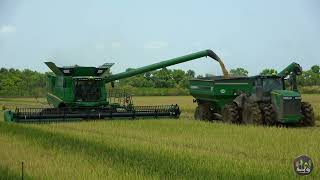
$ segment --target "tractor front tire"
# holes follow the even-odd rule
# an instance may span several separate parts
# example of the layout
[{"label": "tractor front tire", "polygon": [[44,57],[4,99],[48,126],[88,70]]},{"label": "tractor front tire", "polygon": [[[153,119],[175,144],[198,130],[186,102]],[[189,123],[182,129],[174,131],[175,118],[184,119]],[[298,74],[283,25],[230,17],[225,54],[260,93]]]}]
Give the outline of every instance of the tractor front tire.
[{"label": "tractor front tire", "polygon": [[227,104],[223,107],[222,114],[222,118],[223,122],[230,123],[239,123],[239,119],[240,119],[238,107],[236,104]]},{"label": "tractor front tire", "polygon": [[268,126],[272,126],[276,124],[276,120],[275,113],[271,104],[272,103],[265,103],[267,104],[263,104],[260,106],[261,108],[263,123],[264,124]]},{"label": "tractor front tire", "polygon": [[248,103],[243,110],[242,119],[242,123],[247,124],[251,124],[258,125],[263,124],[262,112],[261,111],[259,107],[258,103]]},{"label": "tractor front tire", "polygon": [[301,112],[303,116],[303,118],[301,124],[304,126],[314,126],[315,124],[315,117],[313,108],[310,103],[306,102],[302,102],[301,105]]}]

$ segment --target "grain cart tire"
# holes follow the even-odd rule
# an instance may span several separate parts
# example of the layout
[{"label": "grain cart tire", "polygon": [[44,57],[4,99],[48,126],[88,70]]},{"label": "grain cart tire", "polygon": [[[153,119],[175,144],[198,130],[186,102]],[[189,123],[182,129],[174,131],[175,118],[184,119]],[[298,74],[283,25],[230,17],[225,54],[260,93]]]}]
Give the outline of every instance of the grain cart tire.
[{"label": "grain cart tire", "polygon": [[303,116],[302,122],[301,122],[303,126],[314,126],[315,124],[315,117],[314,113],[313,108],[310,103],[306,102],[302,102],[301,105],[301,112]]},{"label": "grain cart tire", "polygon": [[199,107],[198,105],[195,110],[194,117],[195,120],[200,120]]},{"label": "grain cart tire", "polygon": [[240,116],[239,115],[238,106],[235,104],[228,104],[224,106],[222,112],[222,118],[223,122],[230,123],[239,123]]},{"label": "grain cart tire", "polygon": [[242,117],[242,123],[245,124],[252,124],[256,125],[263,124],[262,112],[261,111],[259,107],[258,103],[247,103],[243,110]]},{"label": "grain cart tire", "polygon": [[[198,116],[197,116],[199,120],[211,121],[213,119],[213,115],[210,109],[210,108],[209,104],[199,104],[197,108],[198,108],[198,113],[196,112],[194,112],[198,114]],[[197,112],[197,109],[196,110]],[[195,115],[196,117],[196,114]]]},{"label": "grain cart tire", "polygon": [[262,114],[263,124],[267,125],[268,126],[272,126],[276,124],[275,112],[274,111],[272,105],[269,103],[265,103],[267,104],[262,104],[260,107]]}]

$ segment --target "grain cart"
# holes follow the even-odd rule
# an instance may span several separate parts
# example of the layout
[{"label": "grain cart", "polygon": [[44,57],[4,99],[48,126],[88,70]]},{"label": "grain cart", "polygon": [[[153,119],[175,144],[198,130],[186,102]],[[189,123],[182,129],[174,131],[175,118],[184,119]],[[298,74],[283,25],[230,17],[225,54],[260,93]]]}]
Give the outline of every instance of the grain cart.
[{"label": "grain cart", "polygon": [[302,69],[300,65],[296,63],[292,63],[279,73],[274,75],[245,77],[235,77],[219,76],[215,77],[194,79],[190,80],[190,92],[198,106],[196,108],[194,115],[195,119],[206,120],[221,120],[224,122],[242,124],[286,125],[315,126],[315,119],[313,109],[310,103],[301,101],[302,99],[297,87],[296,76],[302,74]]},{"label": "grain cart", "polygon": [[106,90],[106,84],[112,83],[117,80],[134,76],[158,69],[177,64],[208,56],[214,59],[219,60],[215,53],[209,49],[202,51],[179,57],[153,64],[135,69],[130,71],[112,75],[108,73],[113,63],[107,63],[99,67],[85,67],[79,66],[59,67],[50,61],[45,63],[53,72],[48,75],[47,84],[47,102],[53,106],[52,108],[17,108],[13,111],[5,111],[4,115],[5,121],[24,122],[37,122],[60,121],[80,120],[112,118],[158,117],[172,117],[177,118],[181,114],[178,105],[143,106],[134,106],[131,97],[124,92],[119,92]]}]

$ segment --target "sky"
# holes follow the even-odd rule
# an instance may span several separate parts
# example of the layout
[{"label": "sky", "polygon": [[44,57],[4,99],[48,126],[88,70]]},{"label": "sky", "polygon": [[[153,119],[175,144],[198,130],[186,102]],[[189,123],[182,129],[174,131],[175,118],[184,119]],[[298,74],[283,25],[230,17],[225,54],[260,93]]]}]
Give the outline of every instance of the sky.
[{"label": "sky", "polygon": [[[130,1],[120,0],[109,1],[59,0],[52,1],[30,0],[0,0],[0,67],[24,69],[26,68],[42,72],[50,71],[43,62],[48,61],[54,62],[59,66],[79,65],[88,66],[98,66],[108,62],[113,62],[112,73],[124,72],[126,68],[135,68],[164,60],[207,49],[211,49],[221,57],[228,69],[242,67],[248,70],[251,76],[257,74],[264,68],[273,68],[280,70],[293,61],[298,62],[305,70],[320,62],[320,0],[244,0],[238,1],[192,0],[163,0],[159,1],[143,0]],[[207,57],[171,67],[184,70],[193,69],[198,74],[208,73],[218,75],[222,74],[218,64]]]}]

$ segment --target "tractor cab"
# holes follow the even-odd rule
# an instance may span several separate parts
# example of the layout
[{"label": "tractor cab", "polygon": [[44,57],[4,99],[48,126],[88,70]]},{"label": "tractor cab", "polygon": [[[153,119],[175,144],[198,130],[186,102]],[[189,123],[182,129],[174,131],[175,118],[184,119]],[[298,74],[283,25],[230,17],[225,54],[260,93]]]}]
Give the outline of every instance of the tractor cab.
[{"label": "tractor cab", "polygon": [[283,90],[285,89],[284,84],[284,82],[282,78],[277,76],[257,76],[256,82],[256,86],[260,86],[262,91],[262,95],[267,97],[270,96],[271,92],[274,90]]},{"label": "tractor cab", "polygon": [[284,78],[280,76],[274,75],[269,76],[256,76],[256,94],[258,98],[261,102],[270,102],[273,109],[275,113],[276,119],[283,123],[297,123],[302,119],[301,110],[301,95],[297,91],[287,90],[285,85],[286,83]]}]

